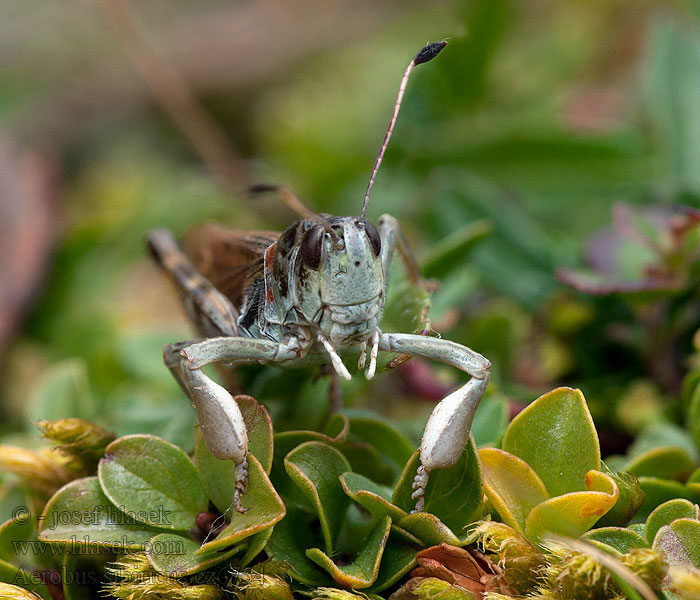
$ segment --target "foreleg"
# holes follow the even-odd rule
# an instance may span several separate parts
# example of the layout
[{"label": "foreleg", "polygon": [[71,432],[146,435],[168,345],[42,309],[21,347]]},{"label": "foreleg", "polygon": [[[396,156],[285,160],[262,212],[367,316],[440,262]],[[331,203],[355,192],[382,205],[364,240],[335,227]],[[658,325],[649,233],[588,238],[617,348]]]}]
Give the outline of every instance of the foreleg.
[{"label": "foreleg", "polygon": [[382,334],[379,341],[379,350],[420,356],[436,360],[453,366],[469,374],[473,378],[440,401],[430,415],[422,438],[420,452],[420,465],[413,484],[414,492],[412,496],[416,501],[415,513],[424,509],[424,495],[430,472],[436,469],[450,467],[457,463],[467,442],[474,415],[488,385],[490,363],[486,358],[469,348],[451,341],[411,334]]},{"label": "foreleg", "polygon": [[247,461],[248,441],[246,427],[238,405],[228,391],[205,375],[201,369],[204,365],[224,361],[270,361],[283,360],[295,357],[296,353],[285,346],[268,340],[237,337],[221,337],[174,344],[164,347],[165,362],[192,402],[196,410],[202,436],[209,451],[217,458],[223,460],[232,460],[236,466],[233,506],[238,512],[245,512],[240,500],[247,488]]}]

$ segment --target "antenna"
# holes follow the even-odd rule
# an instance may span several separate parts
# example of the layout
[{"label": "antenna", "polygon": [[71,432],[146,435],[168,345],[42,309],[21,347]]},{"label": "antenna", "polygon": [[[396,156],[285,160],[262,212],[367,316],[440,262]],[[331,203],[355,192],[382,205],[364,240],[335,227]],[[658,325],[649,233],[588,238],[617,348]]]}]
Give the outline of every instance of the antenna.
[{"label": "antenna", "polygon": [[409,64],[405,71],[399,87],[399,92],[394,107],[391,119],[372,172],[367,188],[361,212],[360,218],[364,219],[374,181],[385,152],[392,134],[397,118],[410,74],[417,65],[430,61],[438,55],[443,48],[447,45],[447,41],[444,40],[440,42],[431,43],[427,45],[419,51]]},{"label": "antenna", "polygon": [[273,184],[258,184],[248,188],[247,193],[251,195],[274,192],[278,193],[285,204],[292,210],[304,218],[311,220],[321,225],[326,232],[331,236],[334,246],[338,244],[338,236],[326,219],[325,219],[305,206],[293,192],[289,188]]}]

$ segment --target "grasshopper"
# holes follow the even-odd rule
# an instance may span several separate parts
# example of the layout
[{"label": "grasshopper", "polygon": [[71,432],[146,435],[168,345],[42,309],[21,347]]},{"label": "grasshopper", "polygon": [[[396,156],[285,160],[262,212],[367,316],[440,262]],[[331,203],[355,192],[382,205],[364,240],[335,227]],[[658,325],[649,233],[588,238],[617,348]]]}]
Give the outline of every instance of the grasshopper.
[{"label": "grasshopper", "polygon": [[431,470],[455,465],[464,449],[476,409],[488,385],[490,361],[469,348],[450,341],[423,335],[382,332],[379,326],[387,291],[389,268],[395,248],[399,253],[413,284],[422,285],[418,266],[395,218],[386,214],[380,217],[376,227],[365,218],[370,193],[395,124],[410,73],[416,65],[432,60],[447,45],[445,41],[426,45],[411,61],[403,76],[390,122],[372,172],[359,217],[316,214],[305,207],[288,189],[258,185],[253,192],[275,191],[303,217],[282,233],[235,231],[216,224],[202,225],[190,234],[190,252],[183,252],[170,232],[161,229],[152,231],[147,238],[151,253],[176,285],[188,315],[203,336],[199,339],[167,345],[164,349],[164,361],[195,407],[204,441],[214,457],[235,462],[234,510],[245,512],[240,500],[247,488],[247,432],[242,415],[232,395],[200,370],[207,364],[254,362],[291,366],[330,362],[338,375],[349,380],[351,376],[339,353],[352,348],[360,350],[359,368],[369,380],[375,374],[378,351],[425,357],[451,365],[470,375],[470,380],[438,403],[426,424],[420,447],[420,464],[413,482],[415,511],[424,510],[424,494]]}]

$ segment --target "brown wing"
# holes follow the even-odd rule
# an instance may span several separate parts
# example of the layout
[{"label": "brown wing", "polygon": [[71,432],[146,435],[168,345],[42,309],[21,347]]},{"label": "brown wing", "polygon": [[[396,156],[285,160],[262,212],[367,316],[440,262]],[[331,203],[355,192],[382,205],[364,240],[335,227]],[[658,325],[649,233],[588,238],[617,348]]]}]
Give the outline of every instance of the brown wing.
[{"label": "brown wing", "polygon": [[263,259],[265,250],[278,239],[280,233],[268,231],[251,231],[233,230],[216,223],[207,223],[196,227],[187,233],[183,242],[185,252],[197,270],[205,277],[238,308],[241,306],[245,291],[252,281],[263,274]]}]

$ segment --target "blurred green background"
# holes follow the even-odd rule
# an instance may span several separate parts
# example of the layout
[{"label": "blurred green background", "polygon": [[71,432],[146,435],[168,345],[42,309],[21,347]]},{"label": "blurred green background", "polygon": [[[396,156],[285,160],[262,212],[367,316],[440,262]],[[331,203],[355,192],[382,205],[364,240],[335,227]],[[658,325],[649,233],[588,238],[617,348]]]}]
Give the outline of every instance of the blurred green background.
[{"label": "blurred green background", "polygon": [[[582,387],[603,435],[610,430],[609,453],[622,451],[630,437],[650,423],[679,421],[682,376],[694,366],[692,336],[700,324],[693,242],[677,272],[679,285],[650,296],[618,293],[594,296],[577,292],[554,277],[557,267],[582,268],[596,248],[608,257],[601,262],[627,277],[645,276],[657,256],[638,244],[591,247],[591,234],[610,225],[615,203],[634,207],[700,204],[700,3],[614,0],[332,1],[154,1],[149,2],[5,0],[0,6],[0,282],[1,422],[8,439],[36,440],[31,423],[41,417],[83,416],[123,433],[150,432],[191,448],[194,413],[161,361],[161,345],[193,336],[171,288],[145,254],[146,231],[160,225],[181,234],[200,221],[215,219],[231,227],[283,229],[296,217],[275,198],[245,199],[238,193],[252,182],[288,184],[314,211],[357,215],[405,65],[425,42],[449,39],[447,50],[412,76],[396,130],[375,186],[368,216],[373,220],[386,211],[396,216],[440,287],[433,299],[433,326],[442,336],[474,347],[494,362],[494,376],[483,422],[499,420],[543,391],[562,384]],[[380,374],[375,384],[354,381],[345,388],[347,403],[387,411],[417,435],[435,400],[459,379],[453,371],[411,360],[398,372]],[[276,427],[323,420],[327,382],[317,375],[255,368],[241,377],[258,400],[271,406]],[[414,331],[399,315],[392,315],[391,328]],[[443,240],[456,231],[463,240],[451,249]],[[289,381],[301,382],[300,392],[289,394]]]}]

